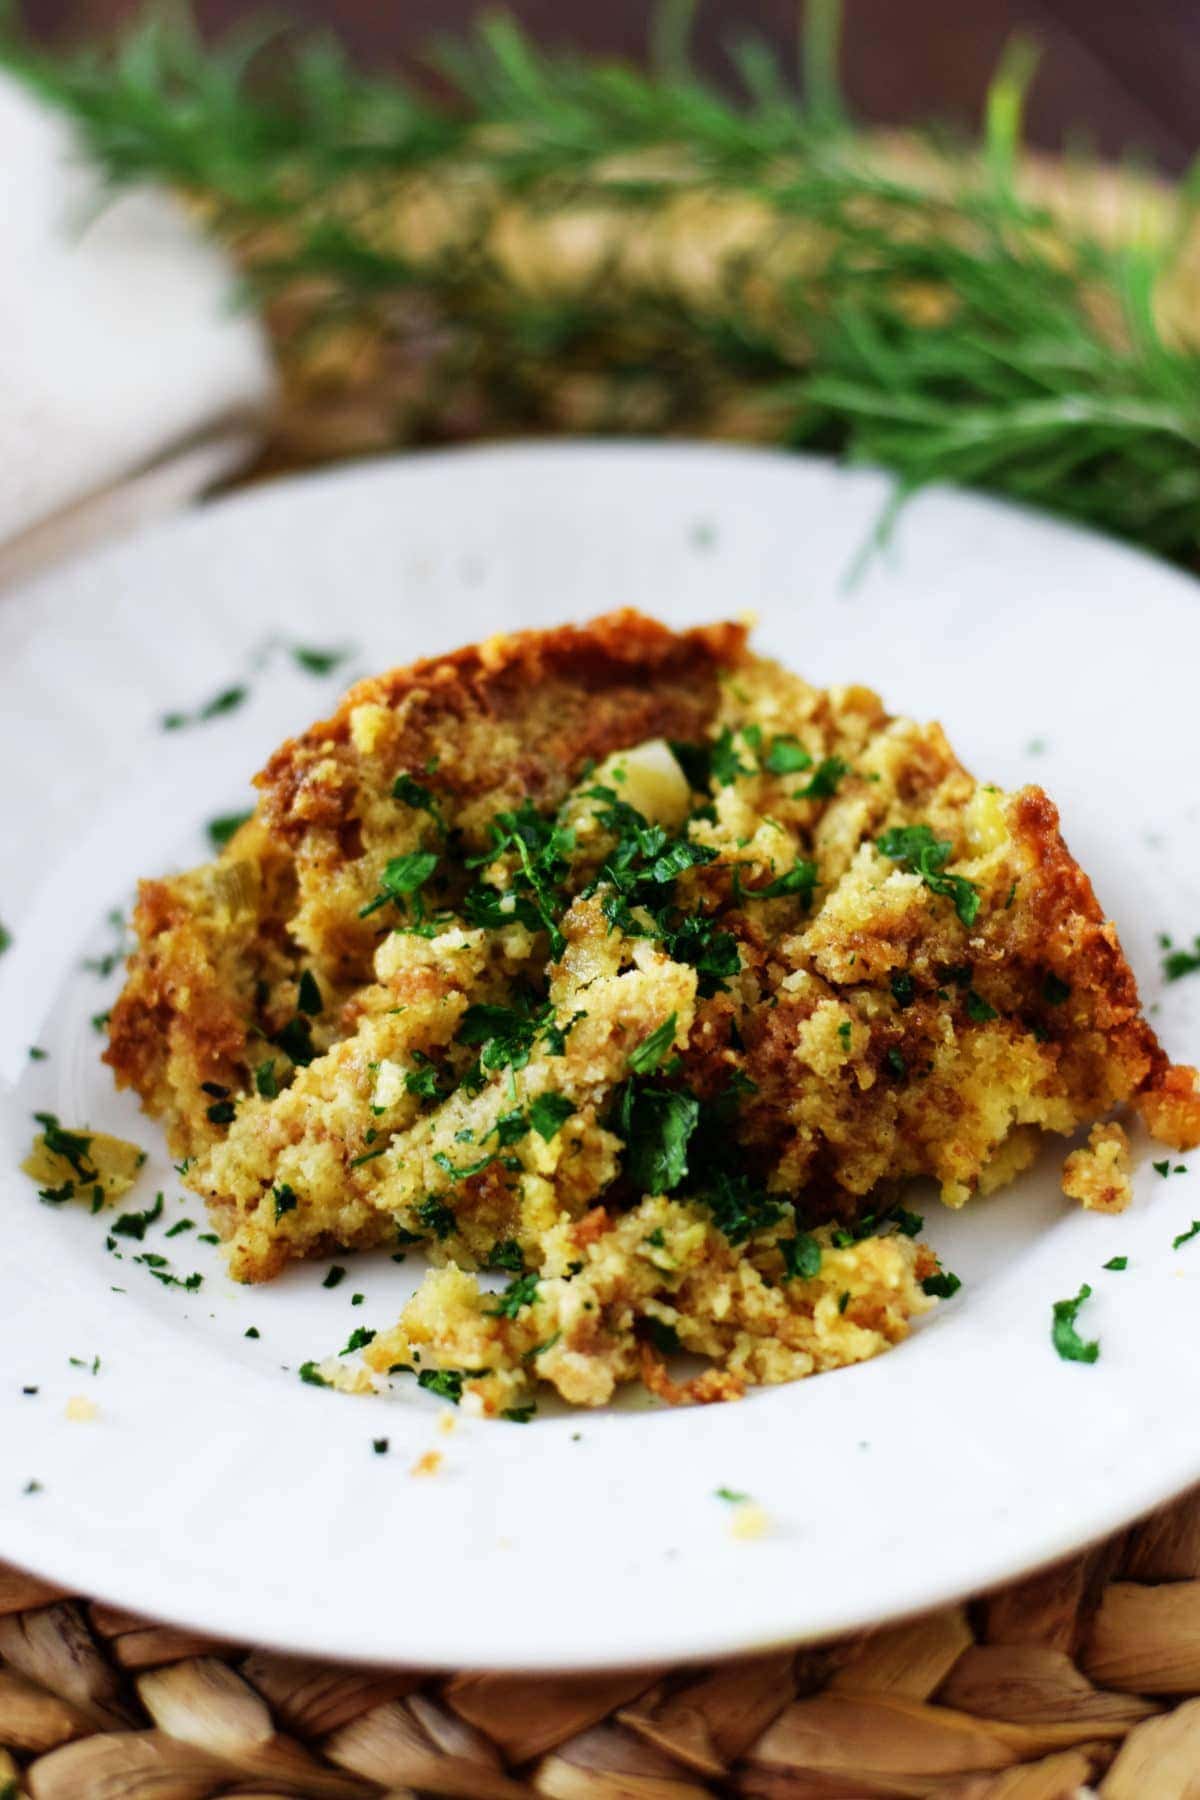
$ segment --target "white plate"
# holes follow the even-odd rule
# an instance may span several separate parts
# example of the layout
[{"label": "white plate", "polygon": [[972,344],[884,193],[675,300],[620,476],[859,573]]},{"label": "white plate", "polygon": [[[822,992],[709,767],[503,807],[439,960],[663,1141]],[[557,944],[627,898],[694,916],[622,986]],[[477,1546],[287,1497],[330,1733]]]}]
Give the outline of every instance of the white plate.
[{"label": "white plate", "polygon": [[[1121,1219],[1079,1214],[1059,1195],[1057,1150],[1019,1187],[953,1218],[931,1202],[930,1237],[966,1284],[908,1343],[875,1363],[702,1411],[637,1407],[513,1426],[463,1420],[442,1436],[442,1403],[408,1385],[393,1401],[356,1400],[302,1385],[294,1371],[362,1325],[390,1324],[415,1274],[382,1258],[344,1258],[351,1275],[331,1291],[311,1264],[262,1289],[234,1287],[173,1175],[158,1131],[111,1089],[90,1022],[116,988],[80,965],[107,946],[106,912],[127,903],[134,879],[204,855],[203,821],[247,803],[246,779],[281,737],[327,711],[344,679],[512,626],[564,621],[632,602],[678,623],[758,609],[758,643],[816,680],[873,682],[897,710],[941,718],[967,763],[1006,785],[1043,779],[1062,806],[1067,834],[1115,919],[1169,1047],[1195,1056],[1200,978],[1162,987],[1157,932],[1188,941],[1200,927],[1200,838],[1193,776],[1200,613],[1196,584],[1137,554],[985,500],[931,493],[904,512],[893,545],[853,589],[843,579],[886,498],[883,480],[800,459],[721,449],[628,446],[515,447],[378,464],[253,491],[110,550],[0,602],[0,679],[7,821],[0,914],[15,933],[0,992],[0,1069],[8,1082],[0,1166],[0,1554],[87,1592],[225,1635],[329,1655],[443,1665],[578,1667],[707,1656],[858,1627],[999,1581],[1112,1529],[1200,1476],[1195,1370],[1200,1241],[1171,1248],[1200,1206],[1196,1173],[1159,1178],[1139,1140],[1135,1207]],[[166,1218],[118,1261],[104,1249],[106,1219],[41,1204],[18,1169],[38,1109],[137,1138],[152,1154],[133,1205],[166,1192]],[[1087,1281],[1096,1289],[1080,1327],[1104,1346],[1095,1366],[1060,1362],[1050,1344],[1051,1305]],[[245,680],[247,704],[192,730],[163,733],[158,718]],[[308,675],[269,640],[356,647],[353,659],[327,679]],[[751,1493],[770,1517],[767,1536],[737,1540],[719,1486]],[[146,1248],[205,1278],[198,1294],[163,1287],[133,1257]],[[93,1423],[67,1422],[63,1408],[78,1393],[100,1406]],[[434,1478],[409,1473],[431,1447],[446,1459]],[[187,1215],[198,1228],[167,1240],[165,1227]]]}]

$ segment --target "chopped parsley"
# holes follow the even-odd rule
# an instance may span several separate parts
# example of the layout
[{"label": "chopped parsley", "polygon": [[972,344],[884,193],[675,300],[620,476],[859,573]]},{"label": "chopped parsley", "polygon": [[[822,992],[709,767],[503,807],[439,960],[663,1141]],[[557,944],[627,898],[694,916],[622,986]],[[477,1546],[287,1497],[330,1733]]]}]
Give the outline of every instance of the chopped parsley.
[{"label": "chopped parsley", "polygon": [[720,1486],[714,1492],[714,1497],[730,1504],[740,1505],[749,1502],[751,1497],[748,1493],[725,1486]]},{"label": "chopped parsley", "polygon": [[298,1012],[272,1040],[276,1047],[285,1053],[295,1065],[305,1067],[315,1059],[316,1051],[312,1043],[310,1019]]},{"label": "chopped parsley", "polygon": [[43,1061],[47,1060],[49,1056],[49,1052],[40,1046],[32,1045],[28,1047],[28,1055],[31,1061]]},{"label": "chopped parsley", "polygon": [[514,1238],[499,1241],[492,1247],[487,1260],[487,1267],[518,1273],[524,1272],[524,1259],[519,1243]]},{"label": "chopped parsley", "polygon": [[849,765],[839,756],[833,755],[820,760],[808,784],[794,792],[792,798],[809,799],[833,798],[842,779],[849,771]]},{"label": "chopped parsley", "polygon": [[272,1191],[274,1202],[274,1216],[277,1223],[288,1213],[296,1209],[298,1205],[298,1197],[289,1184],[283,1183],[273,1186]]},{"label": "chopped parsley", "polygon": [[1054,1006],[1061,1005],[1069,998],[1071,991],[1070,985],[1064,981],[1053,972],[1048,972],[1044,978],[1041,990],[1042,996],[1046,1003]]},{"label": "chopped parsley", "polygon": [[625,1162],[629,1178],[641,1194],[666,1194],[677,1188],[687,1173],[687,1146],[700,1118],[700,1102],[690,1093],[645,1086],[633,1080],[625,1085],[618,1104],[619,1131],[626,1145]]},{"label": "chopped parsley", "polygon": [[386,1437],[376,1438],[372,1440],[372,1447],[374,1455],[383,1455],[388,1453],[390,1446],[390,1440]]},{"label": "chopped parsley", "polygon": [[330,1386],[329,1381],[322,1375],[316,1362],[311,1359],[301,1364],[298,1372],[300,1380],[304,1383],[318,1387],[325,1388]]},{"label": "chopped parsley", "polygon": [[291,656],[299,668],[316,677],[322,677],[331,673],[347,661],[354,651],[348,647],[323,649],[293,643],[289,648]]},{"label": "chopped parsley", "polygon": [[385,1154],[389,1146],[384,1144],[364,1152],[351,1159],[348,1166],[352,1169],[357,1168],[378,1158]]},{"label": "chopped parsley", "polygon": [[901,1206],[895,1205],[880,1223],[892,1221],[903,1235],[915,1239],[924,1227],[924,1217],[908,1211]]},{"label": "chopped parsley", "polygon": [[253,810],[217,816],[208,822],[206,829],[209,840],[213,848],[219,851],[227,845],[237,832],[253,815]]},{"label": "chopped parsley", "polygon": [[144,1240],[146,1229],[162,1217],[164,1205],[163,1193],[159,1192],[152,1207],[148,1210],[121,1214],[111,1226],[112,1235],[127,1237],[140,1241]]},{"label": "chopped parsley", "polygon": [[38,1112],[32,1116],[42,1128],[43,1146],[48,1153],[62,1158],[81,1182],[97,1182],[100,1172],[88,1161],[93,1137],[64,1129],[55,1114]]},{"label": "chopped parsley", "polygon": [[328,1270],[321,1284],[324,1289],[331,1290],[339,1286],[347,1272],[344,1266],[334,1264]]},{"label": "chopped parsley", "polygon": [[584,892],[585,897],[602,889],[601,909],[609,925],[633,937],[648,937],[660,942],[673,960],[687,963],[698,971],[702,996],[721,991],[728,977],[737,973],[740,963],[737,940],[732,933],[718,931],[712,917],[702,911],[686,911],[676,904],[675,883],[682,873],[717,861],[717,850],[694,842],[685,835],[673,838],[663,826],[652,823],[609,788],[595,787],[587,795],[604,803],[596,819],[616,836],[616,843],[595,881]]},{"label": "chopped parsley", "polygon": [[239,684],[230,686],[220,691],[192,713],[174,712],[163,715],[160,722],[162,730],[173,731],[191,727],[226,715],[242,706],[249,696],[249,688]]},{"label": "chopped parsley", "polygon": [[773,738],[765,756],[762,760],[762,766],[768,773],[781,776],[800,772],[812,767],[812,757],[793,735],[778,735]]},{"label": "chopped parsley", "polygon": [[439,1087],[439,1072],[437,1067],[423,1052],[417,1051],[414,1054],[415,1067],[404,1074],[404,1085],[407,1092],[421,1099],[436,1099],[442,1097],[442,1091]]},{"label": "chopped parsley", "polygon": [[439,1241],[443,1241],[457,1229],[456,1217],[450,1207],[434,1197],[429,1197],[419,1203],[416,1209],[418,1218],[434,1235]]},{"label": "chopped parsley", "polygon": [[1124,1255],[1118,1255],[1109,1259],[1103,1266],[1106,1271],[1123,1272],[1128,1269],[1128,1257]]},{"label": "chopped parsley", "polygon": [[297,1007],[300,1012],[311,1017],[319,1015],[323,1008],[323,1002],[319,986],[311,970],[306,968],[300,976],[297,993]]},{"label": "chopped parsley", "polygon": [[485,1309],[489,1316],[504,1317],[513,1321],[524,1307],[535,1305],[538,1295],[538,1277],[535,1272],[519,1276],[510,1283],[497,1300],[496,1305]]},{"label": "chopped parsley", "polygon": [[812,1279],[819,1273],[821,1262],[821,1246],[810,1233],[798,1232],[793,1237],[781,1239],[778,1246],[783,1257],[786,1279]]},{"label": "chopped parsley", "polygon": [[906,1009],[914,1003],[916,996],[915,980],[908,971],[896,970],[891,974],[890,983],[892,995],[897,1005],[902,1009]]},{"label": "chopped parsley", "polygon": [[981,1023],[995,1020],[999,1015],[997,1010],[973,989],[969,989],[965,996],[964,1005],[967,1016],[972,1022]]},{"label": "chopped parsley", "polygon": [[246,1339],[258,1340],[261,1335],[257,1327],[250,1325],[243,1334]]},{"label": "chopped parsley", "polygon": [[1167,982],[1173,982],[1189,974],[1200,971],[1200,934],[1194,940],[1194,947],[1191,951],[1173,948],[1169,937],[1163,937],[1160,941],[1165,953],[1162,960],[1162,970],[1164,978]]},{"label": "chopped parsley", "polygon": [[940,1270],[922,1281],[922,1289],[925,1294],[938,1299],[949,1299],[960,1290],[962,1283],[960,1278],[952,1272]]},{"label": "chopped parsley", "polygon": [[370,1344],[376,1336],[376,1332],[370,1328],[362,1327],[357,1327],[352,1332],[346,1344],[339,1354],[345,1356],[358,1351]]},{"label": "chopped parsley", "polygon": [[[528,1135],[530,1128],[530,1120],[522,1109],[516,1108],[498,1116],[492,1133],[501,1147],[509,1146],[521,1141]],[[469,1134],[458,1133],[456,1139],[466,1137],[469,1142]]]},{"label": "chopped parsley", "polygon": [[1064,1360],[1091,1364],[1096,1362],[1100,1353],[1099,1341],[1084,1341],[1079,1335],[1076,1327],[1079,1310],[1092,1294],[1091,1286],[1085,1283],[1074,1298],[1054,1302],[1051,1334],[1054,1347],[1060,1357]]},{"label": "chopped parsley", "polygon": [[800,894],[808,901],[817,882],[818,872],[816,864],[804,859],[798,859],[791,869],[764,886],[744,891],[747,898],[761,900]]},{"label": "chopped parsley", "polygon": [[189,1292],[196,1292],[201,1286],[204,1278],[198,1271],[184,1278],[175,1275],[171,1269],[167,1258],[157,1254],[148,1252],[132,1259],[136,1262],[146,1266],[151,1276],[165,1286],[179,1288]]},{"label": "chopped parsley", "polygon": [[528,798],[518,810],[498,813],[490,823],[491,847],[479,856],[468,860],[468,868],[488,867],[506,855],[517,858],[506,888],[499,888],[482,880],[469,890],[463,904],[469,923],[486,928],[499,928],[517,921],[534,930],[547,930],[553,960],[560,959],[566,943],[557,921],[567,902],[562,888],[570,869],[568,857],[575,844],[574,832],[539,814]]},{"label": "chopped parsley", "polygon": [[418,1375],[418,1386],[458,1406],[461,1400],[463,1383],[470,1375],[469,1371],[446,1369],[424,1369]]},{"label": "chopped parsley", "polygon": [[227,1098],[215,1101],[206,1110],[206,1116],[209,1122],[218,1125],[233,1123],[236,1113],[235,1101]]},{"label": "chopped parsley", "polygon": [[931,892],[951,899],[961,923],[969,929],[974,923],[980,907],[979,890],[975,884],[963,877],[945,874],[945,865],[951,857],[952,847],[950,841],[937,839],[927,823],[889,828],[875,842],[880,853],[918,875]]},{"label": "chopped parsley", "polygon": [[481,1172],[497,1160],[494,1154],[489,1153],[471,1163],[460,1165],[455,1165],[445,1151],[434,1152],[432,1159],[436,1165],[446,1173],[454,1183],[470,1178]]},{"label": "chopped parsley", "polygon": [[903,1081],[907,1078],[908,1068],[903,1054],[898,1047],[893,1045],[888,1048],[885,1054],[884,1060],[889,1070],[898,1081]]},{"label": "chopped parsley", "polygon": [[501,1416],[508,1421],[521,1424],[530,1423],[538,1411],[535,1403],[528,1404],[502,1409]]},{"label": "chopped parsley", "polygon": [[254,1082],[256,1091],[259,1096],[269,1099],[276,1098],[278,1091],[274,1059],[267,1059],[258,1065],[254,1072]]},{"label": "chopped parsley", "polygon": [[125,959],[127,952],[125,920],[120,909],[112,909],[107,916],[107,923],[116,936],[115,944],[110,950],[96,957],[84,959],[82,967],[102,979],[107,978]]},{"label": "chopped parsley", "polygon": [[1200,1234],[1200,1221],[1193,1220],[1189,1228],[1173,1239],[1173,1249],[1178,1249],[1184,1244]]},{"label": "chopped parsley", "polygon": [[403,911],[412,900],[417,921],[424,917],[420,899],[420,891],[434,874],[439,860],[438,853],[430,851],[413,851],[390,859],[383,870],[378,891],[373,899],[360,909],[358,917],[363,918],[392,903]]},{"label": "chopped parsley", "polygon": [[755,773],[753,766],[741,760],[734,744],[734,735],[730,728],[724,727],[711,748],[709,762],[709,779],[722,787],[729,786],[741,776]]},{"label": "chopped parsley", "polygon": [[711,1210],[714,1222],[731,1244],[736,1245],[744,1242],[757,1233],[782,1221],[787,1215],[788,1207],[760,1188],[744,1170],[733,1171],[717,1168],[699,1195]]},{"label": "chopped parsley", "polygon": [[629,1055],[628,1067],[635,1075],[646,1075],[657,1069],[672,1046],[677,1028],[677,1015],[673,1011],[667,1019],[648,1035]]},{"label": "chopped parsley", "polygon": [[401,773],[393,780],[392,796],[415,810],[423,810],[436,817],[439,811],[438,803],[431,789],[415,780],[409,773]]},{"label": "chopped parsley", "polygon": [[528,1109],[529,1124],[545,1142],[551,1141],[563,1125],[576,1111],[575,1103],[562,1093],[544,1092],[531,1102]]},{"label": "chopped parsley", "polygon": [[535,1043],[541,1038],[550,1055],[560,1054],[569,1025],[564,1029],[556,1026],[552,1004],[534,1007],[528,996],[520,995],[511,1006],[476,1003],[469,1006],[463,1016],[457,1040],[464,1044],[482,1046],[479,1061],[480,1070],[492,1073],[507,1067],[518,1071],[527,1065]]},{"label": "chopped parsley", "polygon": [[692,743],[676,740],[669,740],[669,747],[694,792],[707,792],[710,787],[712,771],[711,767],[712,749],[708,743]]},{"label": "chopped parsley", "polygon": [[679,1337],[674,1326],[652,1316],[648,1316],[642,1320],[642,1326],[646,1336],[655,1349],[662,1355],[666,1356],[678,1354],[681,1348]]}]

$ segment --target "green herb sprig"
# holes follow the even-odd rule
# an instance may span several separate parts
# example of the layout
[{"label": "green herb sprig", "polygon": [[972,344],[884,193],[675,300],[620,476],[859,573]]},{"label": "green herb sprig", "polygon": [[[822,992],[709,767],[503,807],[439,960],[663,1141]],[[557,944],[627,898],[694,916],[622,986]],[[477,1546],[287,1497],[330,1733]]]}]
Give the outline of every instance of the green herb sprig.
[{"label": "green herb sprig", "polygon": [[[9,36],[0,59],[69,115],[112,185],[162,178],[197,196],[213,231],[239,249],[250,295],[306,294],[303,328],[281,350],[300,359],[312,329],[347,322],[404,345],[404,317],[412,315],[430,377],[425,397],[395,412],[402,441],[444,436],[465,396],[491,429],[561,429],[577,421],[580,379],[603,390],[587,429],[730,431],[789,445],[817,445],[893,469],[900,497],[933,480],[987,487],[1183,559],[1200,541],[1200,347],[1193,332],[1163,328],[1163,309],[1187,233],[1187,210],[1155,192],[1126,232],[1090,225],[1086,206],[1031,201],[1019,141],[1030,57],[1009,56],[993,82],[980,144],[941,138],[880,142],[853,127],[835,85],[837,5],[809,0],[799,91],[782,59],[749,38],[732,47],[736,92],[702,77],[688,57],[685,5],[660,12],[649,69],[543,51],[502,12],[434,55],[440,87],[359,73],[331,42],[288,39],[260,28],[207,47],[179,12],[151,10],[110,46],[50,57]],[[722,252],[700,288],[641,273],[622,252],[691,193],[722,215],[743,198],[762,226]],[[611,218],[612,228],[580,271],[527,280],[496,251],[494,223],[516,207],[551,240],[557,218]],[[448,197],[449,223],[431,243],[406,230],[403,198],[416,180]]]}]

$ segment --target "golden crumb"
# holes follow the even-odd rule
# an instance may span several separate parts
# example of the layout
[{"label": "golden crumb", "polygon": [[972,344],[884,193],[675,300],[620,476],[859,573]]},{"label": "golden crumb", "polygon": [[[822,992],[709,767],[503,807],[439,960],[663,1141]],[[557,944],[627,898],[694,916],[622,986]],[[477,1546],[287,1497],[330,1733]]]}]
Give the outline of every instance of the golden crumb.
[{"label": "golden crumb", "polygon": [[51,1115],[38,1115],[44,1129],[35,1138],[21,1169],[40,1186],[44,1198],[56,1203],[71,1199],[83,1200],[94,1210],[112,1204],[131,1189],[147,1157],[136,1145],[107,1134],[65,1128]]},{"label": "golden crumb", "polygon": [[767,1510],[753,1501],[744,1501],[734,1507],[730,1523],[730,1534],[740,1541],[757,1541],[771,1534],[772,1522]]},{"label": "golden crumb", "polygon": [[413,1465],[410,1473],[415,1477],[428,1477],[437,1474],[443,1465],[444,1457],[442,1451],[430,1450],[422,1454]]},{"label": "golden crumb", "polygon": [[[980,785],[957,759],[940,726],[893,717],[866,687],[818,688],[749,650],[737,624],[677,633],[629,611],[578,628],[519,633],[358,684],[331,718],[279,749],[258,778],[258,810],[212,864],[141,885],[127,985],[113,1010],[108,1063],[166,1125],[241,1281],[270,1280],[292,1259],[398,1244],[430,1265],[399,1320],[375,1332],[358,1365],[319,1364],[329,1384],[362,1392],[412,1378],[471,1415],[527,1423],[547,1387],[572,1405],[601,1406],[632,1381],[670,1404],[708,1403],[867,1360],[901,1341],[947,1283],[902,1200],[905,1182],[925,1177],[953,1208],[1014,1181],[1048,1133],[1068,1136],[1131,1104],[1173,1145],[1200,1142],[1196,1072],[1171,1065],[1146,1018],[1115,931],[1065,844],[1046,793]],[[1105,1124],[1068,1168],[1087,1205],[1114,1207],[1129,1179],[1120,1127]]]},{"label": "golden crumb", "polygon": [[65,1417],[72,1422],[92,1422],[99,1416],[99,1407],[95,1402],[83,1396],[69,1397],[65,1409]]},{"label": "golden crumb", "polygon": [[438,1429],[444,1435],[451,1435],[457,1428],[457,1416],[453,1410],[446,1408],[441,1414],[438,1421]]},{"label": "golden crumb", "polygon": [[1130,1144],[1127,1134],[1118,1122],[1097,1123],[1091,1129],[1086,1147],[1075,1151],[1065,1159],[1062,1178],[1062,1190],[1067,1197],[1080,1201],[1085,1209],[1114,1214],[1125,1211],[1133,1199]]},{"label": "golden crumb", "polygon": [[1159,1141],[1182,1153],[1200,1147],[1200,1072],[1186,1064],[1166,1067],[1159,1079],[1137,1096],[1137,1104],[1148,1130]]},{"label": "golden crumb", "polygon": [[379,1384],[374,1378],[370,1370],[360,1363],[347,1363],[335,1357],[327,1357],[316,1366],[323,1385],[347,1394],[364,1395],[378,1391]]}]

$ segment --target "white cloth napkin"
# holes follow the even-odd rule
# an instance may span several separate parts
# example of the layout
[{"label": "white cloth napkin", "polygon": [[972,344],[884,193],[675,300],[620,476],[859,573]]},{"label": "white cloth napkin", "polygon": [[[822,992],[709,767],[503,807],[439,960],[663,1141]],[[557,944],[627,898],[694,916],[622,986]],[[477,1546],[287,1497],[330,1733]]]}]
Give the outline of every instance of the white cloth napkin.
[{"label": "white cloth napkin", "polygon": [[212,445],[238,443],[244,456],[253,422],[264,415],[273,390],[270,364],[261,329],[249,313],[232,308],[232,270],[178,203],[167,193],[146,188],[109,200],[65,123],[11,79],[0,74],[0,556],[33,527],[97,508],[96,498],[168,460],[206,469],[214,463]]}]

